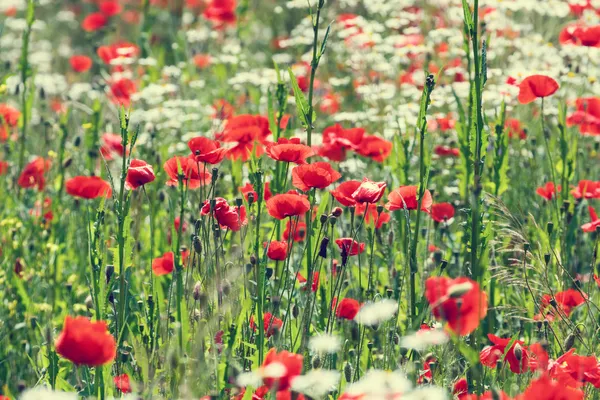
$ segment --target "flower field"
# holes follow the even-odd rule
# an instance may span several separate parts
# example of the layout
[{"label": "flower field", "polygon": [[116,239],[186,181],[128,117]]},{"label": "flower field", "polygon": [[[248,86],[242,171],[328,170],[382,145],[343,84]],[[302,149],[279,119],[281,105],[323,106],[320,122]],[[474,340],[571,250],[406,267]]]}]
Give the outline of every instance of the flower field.
[{"label": "flower field", "polygon": [[600,399],[600,0],[0,0],[0,400],[149,399],[254,400],[565,400]]}]

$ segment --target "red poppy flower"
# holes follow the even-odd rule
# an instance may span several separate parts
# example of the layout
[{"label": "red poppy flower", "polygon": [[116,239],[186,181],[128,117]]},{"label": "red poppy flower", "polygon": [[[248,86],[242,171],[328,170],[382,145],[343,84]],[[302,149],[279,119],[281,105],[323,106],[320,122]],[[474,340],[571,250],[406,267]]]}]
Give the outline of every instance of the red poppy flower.
[{"label": "red poppy flower", "polygon": [[169,274],[174,270],[174,252],[168,252],[163,254],[163,256],[153,259],[152,264],[152,268],[153,272],[156,276],[160,276],[164,275]]},{"label": "red poppy flower", "polygon": [[37,188],[39,192],[44,189],[46,181],[45,179],[45,175],[49,170],[51,165],[49,160],[46,160],[41,157],[37,157],[25,166],[19,177],[17,182],[20,187],[25,188]]},{"label": "red poppy flower", "polygon": [[300,165],[292,169],[292,184],[297,188],[305,192],[309,191],[312,188],[322,189],[341,178],[341,174],[333,169],[329,163],[325,162],[317,162],[312,164]]},{"label": "red poppy flower", "polygon": [[333,115],[339,111],[340,107],[340,99],[338,95],[334,93],[330,92],[324,95],[319,105],[319,108],[321,112],[326,114]]},{"label": "red poppy flower", "polygon": [[518,101],[522,104],[527,104],[533,102],[538,98],[542,98],[550,96],[558,90],[559,86],[557,82],[553,78],[543,75],[532,75],[527,77],[520,83],[519,88],[520,89],[518,97]]},{"label": "red poppy flower", "polygon": [[122,78],[111,84],[110,88],[111,100],[115,103],[123,106],[124,107],[129,107],[131,102],[131,95],[135,93],[137,89],[135,83],[131,80],[126,78]]},{"label": "red poppy flower", "polygon": [[126,42],[117,42],[119,43],[112,44],[108,46],[100,46],[97,50],[97,54],[104,63],[108,65],[115,59],[120,58],[132,58],[137,56],[141,52],[138,46],[132,43]]},{"label": "red poppy flower", "polygon": [[233,231],[239,231],[241,227],[247,225],[248,221],[247,219],[245,206],[238,207],[236,206],[230,206],[224,198],[219,197],[215,198],[214,208],[211,211],[211,201],[206,200],[201,210],[201,215],[208,215],[212,214],[219,224],[224,229],[229,229]]},{"label": "red poppy flower", "polygon": [[338,304],[334,304],[335,313],[337,317],[342,319],[353,320],[360,309],[360,304],[357,300],[350,298],[344,298]]},{"label": "red poppy flower", "polygon": [[380,200],[384,193],[387,185],[385,182],[375,182],[368,179],[369,178],[364,178],[356,190],[352,193],[351,197],[358,203],[376,203]]},{"label": "red poppy flower", "polygon": [[212,164],[219,164],[224,158],[228,151],[226,148],[222,148],[218,142],[205,137],[195,137],[188,142],[188,146],[197,162]]},{"label": "red poppy flower", "polygon": [[[390,211],[403,209],[412,210],[416,210],[418,206],[417,191],[418,190],[417,186],[402,186],[388,194],[388,203],[384,206]],[[432,205],[432,197],[429,190],[425,190],[421,204],[421,210],[429,213]]]},{"label": "red poppy flower", "polygon": [[82,29],[87,32],[93,32],[99,30],[103,28],[107,25],[108,21],[107,17],[103,14],[99,12],[95,12],[90,14],[86,16],[82,22]]},{"label": "red poppy flower", "polygon": [[16,109],[4,103],[0,103],[0,142],[6,141],[8,138],[8,129],[12,128],[17,126],[21,113]]},{"label": "red poppy flower", "polygon": [[512,118],[507,118],[505,124],[505,126],[507,130],[509,138],[519,137],[521,140],[525,140],[527,136],[526,132],[525,131],[522,127],[521,123],[518,119]]},{"label": "red poppy flower", "polygon": [[97,321],[93,322],[84,317],[73,317],[67,316],[61,333],[57,339],[55,345],[56,352],[63,357],[77,365],[96,366],[100,366],[108,363],[114,360],[116,353],[116,343],[114,337],[109,333],[106,321]]},{"label": "red poppy flower", "polygon": [[576,125],[579,126],[579,130],[582,135],[600,135],[600,97],[590,97],[586,98],[580,98],[575,101],[576,111],[567,118],[566,122],[567,126],[572,126]]},{"label": "red poppy flower", "polygon": [[556,196],[557,192],[561,192],[562,188],[559,184],[556,191],[555,186],[553,182],[547,182],[545,185],[536,189],[536,193],[547,200],[551,200],[552,198]]},{"label": "red poppy flower", "polygon": [[481,291],[477,282],[465,277],[461,277],[454,279],[443,277],[431,277],[426,280],[426,290],[425,295],[432,309],[433,314],[438,321],[442,319],[448,322],[449,329],[462,336],[468,335],[478,327],[480,322],[487,313],[487,296],[485,292]]},{"label": "red poppy flower", "polygon": [[235,23],[236,19],[236,0],[208,0],[207,5],[203,13],[203,17],[219,25],[227,24],[231,24]]},{"label": "red poppy flower", "polygon": [[119,14],[122,11],[122,7],[117,0],[104,0],[100,2],[99,7],[100,12],[107,17],[112,17]]},{"label": "red poppy flower", "polygon": [[351,238],[341,238],[334,240],[342,252],[344,252],[349,256],[354,256],[363,253],[365,248],[365,243],[360,243],[355,240]]},{"label": "red poppy flower", "polygon": [[240,115],[230,118],[227,122],[223,132],[217,135],[217,139],[227,143],[236,143],[228,152],[227,157],[234,160],[240,159],[246,162],[254,152],[255,157],[260,157],[264,151],[263,145],[266,143],[267,138],[271,133],[268,119],[260,115]]},{"label": "red poppy flower", "polygon": [[355,211],[356,215],[363,215],[366,211],[365,219],[365,223],[374,225],[375,229],[381,229],[384,223],[388,223],[391,219],[390,214],[384,211],[383,210],[380,214],[377,210],[378,206],[375,204],[366,204],[368,205],[361,204],[357,204]]},{"label": "red poppy flower", "polygon": [[[212,59],[210,55],[208,54],[196,54],[193,58],[192,60],[196,66],[196,67],[200,69],[204,69],[210,66],[211,65]],[[222,115],[227,117],[225,118],[229,118],[229,117],[234,114],[227,115],[218,113],[219,109],[217,109],[217,115],[215,116]],[[219,118],[222,119],[226,119],[224,118]]]},{"label": "red poppy flower", "polygon": [[266,247],[268,246],[267,251],[267,257],[272,260],[281,261],[287,259],[287,251],[288,245],[287,241],[278,241],[274,240],[272,241],[263,243],[263,246]]},{"label": "red poppy flower", "polygon": [[[311,288],[312,292],[316,292],[317,289],[319,285],[319,272],[314,270],[312,278],[312,283]],[[297,273],[296,276],[297,280],[300,284],[301,285],[303,290],[306,290],[306,286],[307,280],[301,273]]]},{"label": "red poppy flower", "polygon": [[600,47],[600,25],[591,26],[587,26],[576,23],[567,26],[559,33],[559,42],[564,45],[574,45],[588,47]]},{"label": "red poppy flower", "polygon": [[354,193],[360,186],[362,182],[355,180],[350,180],[341,183],[338,187],[330,192],[336,200],[340,203],[345,206],[352,206],[356,205],[356,200],[352,197]]},{"label": "red poppy flower", "polygon": [[506,348],[511,341],[511,338],[504,339],[492,334],[488,334],[489,339],[493,345],[485,347],[480,353],[480,360],[482,364],[488,367],[495,368],[499,361],[508,362],[509,365],[512,372],[519,374],[527,372],[529,363],[529,354],[524,342],[515,340],[507,351]]},{"label": "red poppy flower", "polygon": [[306,223],[301,221],[296,222],[288,219],[286,223],[285,229],[283,233],[283,237],[284,241],[289,241],[291,237],[294,242],[300,242],[304,241],[306,234]]},{"label": "red poppy flower", "polygon": [[590,214],[591,221],[588,223],[582,225],[581,227],[584,232],[595,232],[600,226],[600,219],[597,214],[593,207],[589,206],[588,205],[588,210]]},{"label": "red poppy flower", "polygon": [[372,159],[377,162],[381,163],[387,159],[391,152],[393,146],[392,142],[386,140],[377,136],[373,135],[365,135],[359,145],[356,151],[361,155]]},{"label": "red poppy flower", "polygon": [[586,199],[595,199],[600,198],[600,181],[581,180],[578,182],[578,186],[571,191],[571,194],[577,199],[585,198]]},{"label": "red poppy flower", "polygon": [[299,164],[306,164],[306,158],[313,156],[315,154],[312,148],[301,143],[299,138],[293,138],[289,139],[285,138],[279,138],[277,143],[268,143],[266,147],[266,152],[269,157],[277,161]]},{"label": "red poppy flower", "polygon": [[273,217],[280,220],[284,219],[288,217],[303,215],[310,209],[310,204],[307,197],[292,191],[288,192],[288,193],[276,195],[267,200],[266,206],[269,214]]},{"label": "red poppy flower", "polygon": [[112,133],[106,133],[102,135],[102,145],[100,149],[101,154],[107,161],[112,160],[114,155],[123,156],[125,152],[122,141],[121,135]]},{"label": "red poppy flower", "polygon": [[364,128],[355,128],[345,129],[339,124],[327,128],[323,131],[322,146],[318,148],[318,154],[331,160],[340,162],[346,160],[346,152],[348,149],[355,150],[359,147],[365,133]]},{"label": "red poppy flower", "polygon": [[196,189],[209,183],[211,179],[211,174],[207,172],[200,173],[198,166],[192,155],[188,157],[180,156],[175,156],[168,160],[163,164],[163,168],[169,177],[170,179],[165,183],[169,186],[178,186],[179,182],[178,178],[180,170],[183,177],[183,184],[188,186],[189,189]]},{"label": "red poppy flower", "polygon": [[575,349],[573,348],[560,357],[549,366],[549,376],[562,381],[567,386],[574,387],[578,387],[582,384],[586,383],[590,383],[598,389],[600,386],[600,365],[595,356],[582,356],[574,353]]},{"label": "red poppy flower", "polygon": [[581,305],[585,302],[586,298],[577,290],[573,289],[567,289],[567,290],[560,292],[554,294],[554,298],[548,294],[543,295],[541,301],[542,307],[547,309],[550,314],[554,315],[554,306],[551,304],[555,303],[558,308],[567,316],[569,316],[572,310],[577,307]]},{"label": "red poppy flower", "polygon": [[129,167],[127,173],[125,186],[129,189],[135,189],[146,184],[151,182],[155,180],[155,175],[152,166],[146,163],[145,161],[137,159],[132,159]]},{"label": "red poppy flower", "polygon": [[268,388],[277,390],[278,391],[284,391],[290,388],[292,380],[297,376],[301,374],[303,366],[303,356],[299,354],[295,354],[284,350],[278,353],[274,348],[271,348],[267,354],[261,368],[264,371],[268,371],[268,366],[277,363],[283,368],[283,371],[279,371],[279,367],[277,372],[281,372],[278,377],[273,377],[263,376],[263,382]]},{"label": "red poppy flower", "polygon": [[[283,321],[280,319],[274,316],[269,312],[265,312],[263,316],[263,321],[264,331],[267,337],[270,337],[279,331],[283,326]],[[255,330],[258,328],[258,324],[255,323],[253,315],[251,315],[249,323],[251,329]]]},{"label": "red poppy flower", "polygon": [[453,148],[445,146],[435,146],[434,153],[437,155],[441,157],[456,157],[460,156],[460,150],[457,148]]},{"label": "red poppy flower", "polygon": [[92,60],[90,57],[83,55],[75,55],[71,57],[69,61],[72,69],[76,72],[80,73],[88,71],[91,68],[92,64]]},{"label": "red poppy flower", "polygon": [[[254,189],[252,184],[248,182],[245,186],[241,187],[239,187],[239,190],[243,195],[247,202],[250,194],[251,192],[255,203],[258,199],[258,195],[256,191]],[[268,200],[272,197],[272,194],[270,190],[270,184],[269,182],[265,182],[263,192],[263,200],[267,201]]]},{"label": "red poppy flower", "polygon": [[95,176],[76,176],[66,181],[65,188],[66,188],[66,192],[72,196],[87,199],[92,199],[100,197],[104,197],[108,198],[112,196],[112,189],[110,184],[99,177]]},{"label": "red poppy flower", "polygon": [[555,380],[546,375],[543,375],[532,381],[524,392],[516,397],[515,400],[583,400],[585,396],[583,391],[566,385],[562,381]]},{"label": "red poppy flower", "polygon": [[116,388],[121,392],[126,394],[127,393],[131,393],[132,390],[129,376],[127,374],[123,374],[113,378],[113,382],[114,382]]},{"label": "red poppy flower", "polygon": [[466,378],[461,378],[455,382],[453,386],[452,394],[458,398],[459,400],[463,400],[468,394],[468,383]]},{"label": "red poppy flower", "polygon": [[432,219],[437,222],[445,222],[453,218],[455,214],[455,210],[452,204],[446,202],[444,203],[436,203],[431,206],[431,215]]}]

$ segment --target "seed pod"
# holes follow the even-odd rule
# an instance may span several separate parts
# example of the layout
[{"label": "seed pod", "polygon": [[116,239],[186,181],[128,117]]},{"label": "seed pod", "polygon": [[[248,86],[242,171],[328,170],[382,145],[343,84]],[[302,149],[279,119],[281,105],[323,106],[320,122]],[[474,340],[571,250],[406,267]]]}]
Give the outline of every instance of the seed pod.
[{"label": "seed pod", "polygon": [[200,298],[201,293],[202,289],[202,286],[200,281],[199,281],[195,283],[193,290],[193,296],[194,300],[198,301]]},{"label": "seed pod", "polygon": [[255,200],[255,198],[254,193],[250,192],[249,194],[248,192],[248,196],[247,198],[249,205],[253,204]]},{"label": "seed pod", "polygon": [[91,295],[88,295],[85,300],[85,304],[88,309],[90,309],[94,308],[94,306],[93,299]]},{"label": "seed pod", "polygon": [[196,235],[194,235],[192,240],[194,251],[198,254],[200,254],[202,251],[202,244],[199,237]]},{"label": "seed pod", "polygon": [[216,167],[212,169],[211,182],[215,183],[218,178],[218,175],[219,171]]},{"label": "seed pod", "polygon": [[576,338],[575,334],[571,333],[566,339],[564,345],[565,352],[566,351],[570,350],[573,346],[575,342],[575,338]]},{"label": "seed pod", "polygon": [[273,268],[269,267],[268,266],[265,270],[265,278],[268,280],[272,277],[274,272]]},{"label": "seed pod", "polygon": [[321,224],[325,224],[327,222],[328,216],[324,214],[322,214],[319,219]]},{"label": "seed pod", "polygon": [[292,314],[293,318],[298,318],[299,314],[300,314],[300,310],[296,303],[292,308]]},{"label": "seed pod", "polygon": [[513,350],[515,357],[518,361],[520,361],[522,360],[523,352],[522,346],[518,343],[516,343],[513,349]]},{"label": "seed pod", "polygon": [[114,272],[114,265],[109,264],[108,266],[107,264],[105,271],[106,283],[108,284],[110,281]]},{"label": "seed pod", "polygon": [[320,368],[321,364],[321,360],[319,356],[317,354],[316,357],[315,355],[311,361],[312,367],[313,369],[317,369]]}]

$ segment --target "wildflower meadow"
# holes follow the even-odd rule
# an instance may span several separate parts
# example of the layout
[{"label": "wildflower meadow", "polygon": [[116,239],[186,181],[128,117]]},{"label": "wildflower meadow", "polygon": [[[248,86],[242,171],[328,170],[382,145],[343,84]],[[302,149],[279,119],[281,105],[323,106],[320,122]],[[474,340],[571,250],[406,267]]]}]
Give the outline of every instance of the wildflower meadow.
[{"label": "wildflower meadow", "polygon": [[600,400],[600,0],[0,0],[0,400],[152,399],[251,400]]}]

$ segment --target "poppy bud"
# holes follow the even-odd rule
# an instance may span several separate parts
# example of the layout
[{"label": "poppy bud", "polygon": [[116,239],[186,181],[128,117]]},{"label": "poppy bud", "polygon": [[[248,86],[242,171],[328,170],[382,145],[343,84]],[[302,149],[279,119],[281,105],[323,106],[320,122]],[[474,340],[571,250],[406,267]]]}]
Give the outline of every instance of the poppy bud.
[{"label": "poppy bud", "polygon": [[547,232],[550,236],[552,234],[554,226],[552,222],[548,222],[547,227]]},{"label": "poppy bud", "polygon": [[524,250],[525,252],[529,251],[531,246],[530,247],[530,243],[524,243]]},{"label": "poppy bud", "polygon": [[20,380],[19,379],[17,386],[17,391],[20,393],[22,393],[27,387],[26,383],[24,381]]},{"label": "poppy bud", "polygon": [[358,325],[355,323],[351,325],[350,334],[351,332],[351,337],[352,341],[356,343],[357,342],[360,340],[360,333]]},{"label": "poppy bud", "polygon": [[564,345],[565,352],[570,350],[573,346],[574,345],[576,336],[572,333],[566,338]]},{"label": "poppy bud", "polygon": [[320,217],[320,222],[321,224],[325,224],[326,223],[328,218],[327,215],[323,214]]},{"label": "poppy bud", "polygon": [[63,168],[64,169],[68,168],[72,163],[72,158],[68,157],[70,158],[68,158],[64,161],[62,166]]},{"label": "poppy bud", "polygon": [[241,207],[243,203],[243,202],[242,198],[239,198],[239,197],[235,199],[235,203],[237,207]]},{"label": "poppy bud", "polygon": [[338,207],[335,207],[332,211],[332,215],[336,217],[340,217],[341,216],[343,212],[342,208]]},{"label": "poppy bud", "polygon": [[292,314],[293,318],[298,318],[299,314],[300,314],[300,310],[296,303],[292,308]]},{"label": "poppy bud", "polygon": [[247,197],[249,205],[253,204],[255,200],[254,193],[250,192],[252,193],[248,193],[248,199]]},{"label": "poppy bud", "polygon": [[108,266],[107,264],[105,271],[106,283],[108,284],[110,281],[114,272],[114,265],[109,264]]},{"label": "poppy bud", "polygon": [[265,277],[268,281],[273,275],[273,268],[269,267],[268,266],[265,270]]},{"label": "poppy bud", "polygon": [[218,168],[213,168],[212,171],[211,182],[215,183],[218,178],[218,172],[219,172]]},{"label": "poppy bud", "polygon": [[523,352],[522,346],[518,343],[516,343],[513,350],[514,354],[516,358],[519,362],[522,360]]},{"label": "poppy bud", "polygon": [[200,298],[201,294],[202,286],[200,281],[199,281],[195,283],[193,290],[193,296],[194,300],[198,301]]},{"label": "poppy bud", "polygon": [[546,254],[544,254],[544,260],[546,265],[548,265],[549,264],[551,259],[551,255],[548,253]]},{"label": "poppy bud", "polygon": [[281,303],[281,299],[280,296],[273,296],[271,300],[271,303],[276,310],[280,305]]},{"label": "poppy bud", "polygon": [[323,258],[327,258],[327,248],[329,244],[329,239],[328,237],[324,237],[321,242],[318,255]]},{"label": "poppy bud", "polygon": [[88,309],[90,309],[94,308],[93,300],[91,295],[88,295],[85,300],[85,304]]},{"label": "poppy bud", "polygon": [[386,293],[387,297],[391,299],[393,295],[393,290],[391,288],[387,288],[386,291]]},{"label": "poppy bud", "polygon": [[198,236],[196,235],[194,235],[192,240],[194,251],[199,254],[202,252],[202,245],[200,240]]},{"label": "poppy bud", "polygon": [[448,262],[447,260],[442,260],[440,265],[440,269],[441,271],[445,270],[446,266],[447,268]]},{"label": "poppy bud", "polygon": [[252,265],[256,265],[257,263],[257,259],[255,255],[251,255],[250,258],[250,262]]},{"label": "poppy bud", "polygon": [[435,263],[436,264],[440,264],[442,260],[442,256],[443,256],[442,252],[438,251],[435,251],[433,255],[433,259]]},{"label": "poppy bud", "polygon": [[230,294],[231,290],[231,286],[230,282],[226,279],[225,278],[221,284],[221,288],[222,292],[225,296],[228,296]]},{"label": "poppy bud", "polygon": [[315,355],[311,361],[312,367],[314,369],[318,369],[321,365],[321,360],[319,356],[317,354],[316,357]]},{"label": "poppy bud", "polygon": [[142,300],[138,300],[137,303],[137,304],[140,310],[141,308],[142,310],[143,305],[143,301]]},{"label": "poppy bud", "polygon": [[374,343],[373,342],[369,342],[367,343],[367,347],[369,350],[373,350],[374,346]]},{"label": "poppy bud", "polygon": [[46,97],[46,93],[43,87],[41,89],[40,87],[39,94],[40,97],[43,101]]},{"label": "poppy bud", "polygon": [[435,85],[435,79],[434,75],[431,75],[431,74],[427,76],[426,81],[425,83],[429,91],[432,91]]},{"label": "poppy bud", "polygon": [[352,381],[353,369],[351,364],[347,362],[346,363],[343,369],[344,372],[344,376],[347,383],[351,383]]},{"label": "poppy bud", "polygon": [[338,219],[334,216],[331,216],[329,219],[329,221],[332,226],[335,225],[335,224],[337,220]]},{"label": "poppy bud", "polygon": [[392,248],[394,241],[394,237],[393,230],[390,230],[388,234],[388,245],[391,249]]},{"label": "poppy bud", "polygon": [[161,201],[161,203],[165,201],[166,197],[163,191],[161,191],[163,190],[159,191],[159,195],[158,197],[160,203]]}]

